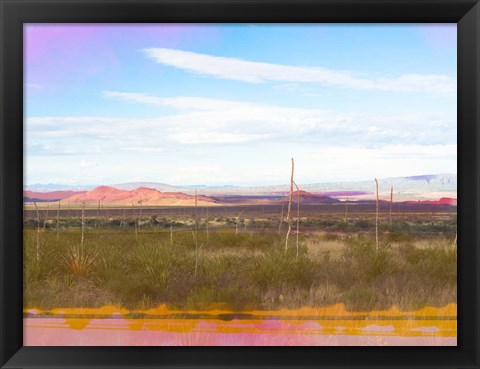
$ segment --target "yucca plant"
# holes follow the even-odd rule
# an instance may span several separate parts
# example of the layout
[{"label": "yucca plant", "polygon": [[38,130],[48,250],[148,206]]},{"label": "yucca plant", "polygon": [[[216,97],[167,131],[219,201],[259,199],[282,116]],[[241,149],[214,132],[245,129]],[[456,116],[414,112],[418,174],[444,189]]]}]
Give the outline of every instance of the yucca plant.
[{"label": "yucca plant", "polygon": [[65,272],[72,275],[79,277],[85,277],[91,274],[93,271],[95,263],[98,257],[98,252],[87,250],[81,245],[73,245],[75,246],[68,247],[65,252],[60,259],[62,266]]}]

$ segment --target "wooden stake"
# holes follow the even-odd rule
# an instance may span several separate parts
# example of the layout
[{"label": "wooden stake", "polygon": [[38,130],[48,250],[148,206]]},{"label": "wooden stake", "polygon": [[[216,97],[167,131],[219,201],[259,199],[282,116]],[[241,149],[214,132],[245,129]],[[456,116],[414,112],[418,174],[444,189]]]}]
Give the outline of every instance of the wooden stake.
[{"label": "wooden stake", "polygon": [[34,202],[35,210],[36,208],[37,224],[37,228],[36,247],[36,257],[37,263],[40,259],[39,255],[40,247],[40,219],[38,207],[36,203],[37,202]]},{"label": "wooden stake", "polygon": [[300,210],[300,192],[299,188],[295,182],[294,183],[297,190],[297,213],[296,232],[296,256],[298,259],[299,253],[299,230]]},{"label": "wooden stake", "polygon": [[246,211],[244,210],[242,211],[237,215],[235,225],[235,229],[236,229],[235,233],[237,236],[239,227],[240,220],[240,216]]},{"label": "wooden stake", "polygon": [[138,235],[137,220],[135,216],[135,207],[134,202],[130,203],[132,204],[133,211],[134,223],[135,235],[137,242],[138,240]]},{"label": "wooden stake", "polygon": [[281,231],[282,224],[283,220],[284,206],[284,204],[282,204],[281,213],[279,226],[277,234],[278,233],[282,232]]},{"label": "wooden stake", "polygon": [[100,212],[100,201],[102,200],[98,200],[97,212],[97,216],[95,218],[95,228],[97,228],[97,226],[98,218],[99,218],[101,213]]},{"label": "wooden stake", "polygon": [[195,219],[195,251],[196,255],[195,262],[195,277],[197,276],[198,266],[198,259],[199,255],[198,250],[198,226],[197,207],[197,189],[195,189],[195,213],[194,211]]},{"label": "wooden stake", "polygon": [[58,207],[56,219],[56,226],[57,238],[58,236],[59,220],[60,209],[61,205],[61,201],[58,202]]},{"label": "wooden stake", "polygon": [[375,177],[376,191],[376,224],[375,228],[376,230],[376,251],[378,251],[378,230],[379,212],[379,202],[378,185],[378,181]]},{"label": "wooden stake", "polygon": [[83,250],[84,238],[84,230],[85,226],[84,215],[85,201],[82,202],[81,217],[81,244]]},{"label": "wooden stake", "polygon": [[206,236],[208,242],[209,236],[209,208],[207,204],[206,211]]},{"label": "wooden stake", "polygon": [[348,205],[349,199],[347,195],[346,201],[345,214],[344,219],[345,223],[347,221],[348,213]]},{"label": "wooden stake", "polygon": [[390,199],[390,212],[389,217],[390,223],[390,227],[392,227],[392,216],[393,200],[393,185],[391,186]]},{"label": "wooden stake", "polygon": [[143,203],[142,199],[140,199],[139,204],[140,207],[138,219],[138,228],[140,228],[140,225],[142,213],[142,207]]},{"label": "wooden stake", "polygon": [[287,210],[287,216],[286,221],[288,225],[288,228],[286,236],[285,245],[285,254],[287,253],[288,245],[288,241],[291,230],[290,216],[291,206],[293,194],[293,190],[294,166],[294,160],[295,159],[291,158],[292,167],[291,171],[290,188],[290,193],[288,205]]},{"label": "wooden stake", "polygon": [[46,209],[44,221],[43,225],[43,229],[47,228],[46,227],[46,223],[48,218],[49,208],[49,204],[47,204],[47,209]]}]

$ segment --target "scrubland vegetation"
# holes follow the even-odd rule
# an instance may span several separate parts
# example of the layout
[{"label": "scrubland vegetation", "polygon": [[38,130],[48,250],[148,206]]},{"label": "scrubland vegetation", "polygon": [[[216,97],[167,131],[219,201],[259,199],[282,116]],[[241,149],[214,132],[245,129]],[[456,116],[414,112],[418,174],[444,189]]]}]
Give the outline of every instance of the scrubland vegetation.
[{"label": "scrubland vegetation", "polygon": [[[136,219],[85,218],[83,244],[79,218],[54,219],[38,227],[35,219],[26,220],[24,234],[24,308],[97,307],[111,304],[132,309],[145,309],[163,304],[182,310],[222,308],[234,311],[325,306],[343,302],[348,309],[358,311],[390,308],[394,305],[403,310],[418,309],[425,306],[441,306],[456,302],[457,261],[455,236],[457,215],[451,213],[439,218],[429,213],[394,221],[392,225],[380,221],[378,249],[375,242],[375,219],[369,216],[352,219],[335,218],[301,219],[298,257],[295,245],[295,234],[290,236],[289,249],[285,252],[285,224],[279,233],[279,220],[230,217],[210,219],[208,234],[205,219],[200,219],[198,234],[193,221],[162,218]],[[196,240],[198,249],[198,270],[195,276]]]}]

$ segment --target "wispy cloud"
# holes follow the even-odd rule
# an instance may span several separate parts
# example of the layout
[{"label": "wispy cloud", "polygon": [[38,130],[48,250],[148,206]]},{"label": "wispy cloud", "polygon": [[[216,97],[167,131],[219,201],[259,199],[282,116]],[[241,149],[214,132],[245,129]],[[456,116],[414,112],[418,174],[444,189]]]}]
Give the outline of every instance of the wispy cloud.
[{"label": "wispy cloud", "polygon": [[[165,98],[141,93],[106,91],[104,96],[121,100],[152,105],[167,106],[178,109],[178,113],[151,120],[123,121],[127,126],[134,123],[136,127],[150,126],[152,134],[157,129],[162,129],[163,138],[183,144],[202,143],[221,143],[267,141],[309,141],[327,144],[336,144],[343,141],[348,142],[355,146],[405,142],[421,144],[448,142],[455,137],[455,115],[438,112],[434,113],[407,112],[397,115],[390,115],[338,112],[320,109],[294,108],[240,101],[191,97],[173,97]],[[422,126],[422,130],[417,129]]]},{"label": "wispy cloud", "polygon": [[[129,180],[134,177],[179,184],[192,183],[220,184],[255,183],[260,177],[264,183],[279,183],[288,176],[288,164],[290,156],[298,160],[299,179],[304,183],[314,182],[327,177],[331,179],[358,179],[381,174],[385,176],[406,175],[430,172],[447,172],[456,165],[456,116],[452,113],[405,112],[398,115],[371,114],[288,107],[233,100],[209,99],[197,97],[164,97],[132,92],[109,91],[103,93],[104,97],[134,104],[157,105],[171,107],[173,111],[167,114],[163,112],[153,118],[138,118],[87,116],[48,116],[27,118],[26,145],[30,168],[41,168],[49,155],[58,171],[69,173],[80,164],[84,173],[93,176],[105,175],[105,170],[118,176],[114,179],[121,182],[127,167]],[[44,176],[43,172],[34,172],[35,177]],[[202,171],[190,169],[198,166]]]},{"label": "wispy cloud", "polygon": [[136,93],[112,91],[103,91],[102,93],[104,97],[114,98],[120,100],[145,104],[150,105],[166,106],[181,110],[229,110],[233,108],[242,108],[247,109],[261,104],[254,103],[216,99],[197,97],[160,97],[142,93]]},{"label": "wispy cloud", "polygon": [[98,163],[96,162],[91,161],[84,159],[80,162],[80,167],[83,168],[89,168],[93,167],[98,166]]},{"label": "wispy cloud", "polygon": [[418,92],[436,95],[453,96],[456,92],[456,79],[447,75],[414,73],[394,76],[361,75],[352,71],[335,70],[323,67],[295,66],[260,62],[228,57],[216,56],[175,49],[161,48],[148,48],[143,51],[150,58],[161,64],[167,65],[202,75],[211,76],[216,78],[240,81],[250,83],[280,82],[305,83],[316,83],[328,86],[335,86],[354,89],[367,90],[377,90],[397,92]]}]

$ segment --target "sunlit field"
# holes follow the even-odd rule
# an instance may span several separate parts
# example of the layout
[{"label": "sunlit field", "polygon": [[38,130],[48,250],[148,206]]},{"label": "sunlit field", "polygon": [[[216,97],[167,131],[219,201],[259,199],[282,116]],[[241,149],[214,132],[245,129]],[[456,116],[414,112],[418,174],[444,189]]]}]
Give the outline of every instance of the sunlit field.
[{"label": "sunlit field", "polygon": [[341,303],[350,311],[384,310],[395,306],[402,310],[416,310],[429,306],[441,307],[456,302],[456,214],[423,212],[394,215],[391,225],[387,215],[380,223],[378,247],[375,241],[375,224],[371,214],[353,214],[347,218],[342,214],[320,214],[307,218],[299,218],[297,233],[295,219],[287,245],[286,240],[287,225],[272,215],[232,216],[236,209],[221,216],[200,217],[200,210],[195,220],[193,208],[176,216],[141,215],[111,216],[105,210],[102,215],[84,216],[82,228],[82,216],[42,213],[40,223],[34,218],[26,218],[24,236],[24,309],[47,309],[71,307],[99,307],[111,305],[131,310],[152,308],[164,304],[171,309],[196,310],[223,309],[229,311],[296,309],[307,307],[323,307]]}]

